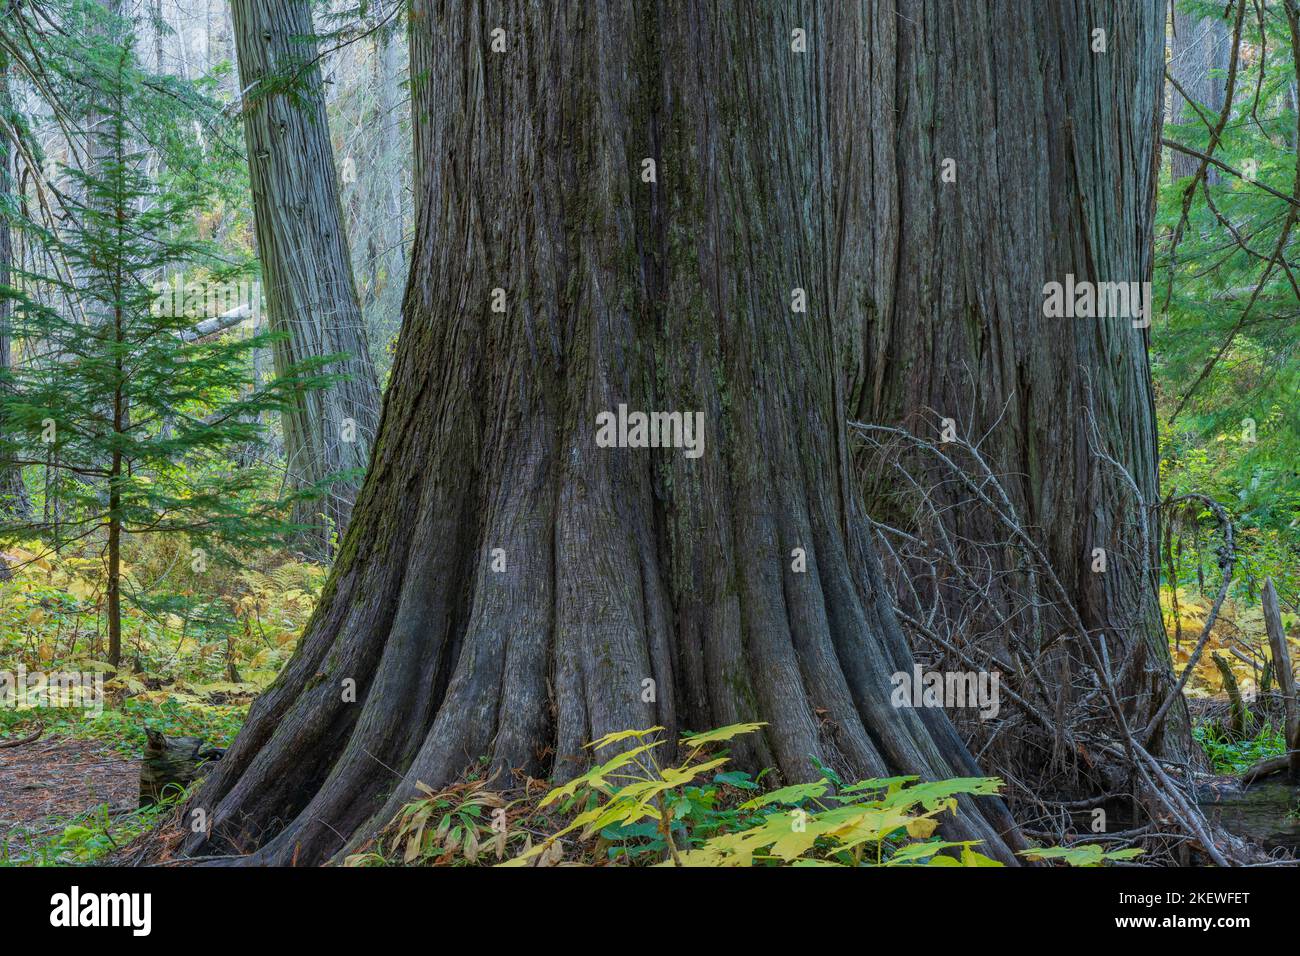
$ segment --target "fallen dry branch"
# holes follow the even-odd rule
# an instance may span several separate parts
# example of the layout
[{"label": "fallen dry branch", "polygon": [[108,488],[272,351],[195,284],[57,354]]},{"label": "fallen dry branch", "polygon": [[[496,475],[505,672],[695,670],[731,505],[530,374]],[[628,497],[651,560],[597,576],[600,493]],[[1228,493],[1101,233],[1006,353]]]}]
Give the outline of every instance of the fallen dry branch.
[{"label": "fallen dry branch", "polygon": [[17,747],[32,743],[41,737],[44,729],[43,725],[38,725],[37,729],[27,737],[19,739],[6,741],[0,741],[0,749]]},{"label": "fallen dry branch", "polygon": [[[1185,862],[1188,849],[1197,850],[1216,865],[1245,864],[1258,858],[1254,849],[1209,822],[1190,793],[1194,768],[1151,754],[1152,734],[1180,698],[1190,669],[1152,701],[1152,718],[1132,727],[1120,680],[1134,665],[1134,648],[1115,649],[1103,633],[1087,627],[1059,575],[977,445],[957,437],[938,445],[903,428],[855,423],[850,425],[909,491],[915,510],[911,523],[902,528],[873,521],[895,586],[900,620],[914,635],[917,653],[967,669],[999,670],[1006,704],[994,727],[972,721],[961,726],[984,770],[1008,781],[1008,796],[1025,831],[1066,841],[1096,809],[1133,817],[1122,832],[1147,849],[1149,861]],[[999,531],[986,541],[960,535],[930,492],[936,482],[960,486],[968,497],[959,507],[991,514]],[[1230,583],[1235,560],[1231,523],[1221,506],[1204,496],[1189,493],[1171,501],[1198,501],[1219,517],[1226,543],[1221,552],[1222,589],[1194,653],[1199,656]],[[1152,541],[1147,514],[1162,503],[1138,507],[1133,540]],[[1103,466],[1124,470],[1102,447],[1092,449]],[[1051,757],[1033,762],[1022,756],[1036,747]],[[1131,475],[1120,476],[1137,493]],[[1013,591],[1013,602],[995,599]],[[926,465],[939,462],[939,477]]]}]

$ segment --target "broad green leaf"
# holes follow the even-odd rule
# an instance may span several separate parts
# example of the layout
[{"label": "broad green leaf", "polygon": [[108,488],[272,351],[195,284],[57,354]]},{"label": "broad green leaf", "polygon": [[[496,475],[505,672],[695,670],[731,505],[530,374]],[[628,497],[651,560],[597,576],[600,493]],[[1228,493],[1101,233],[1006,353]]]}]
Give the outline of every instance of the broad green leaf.
[{"label": "broad green leaf", "polygon": [[1042,848],[1020,851],[1020,855],[1032,860],[1062,860],[1071,866],[1086,867],[1094,867],[1102,865],[1106,860],[1126,860],[1135,858],[1145,852],[1139,848],[1133,848],[1111,851],[1106,851],[1104,847],[1098,844],[1082,844],[1074,846]]},{"label": "broad green leaf", "polygon": [[816,782],[792,785],[768,792],[741,804],[739,809],[755,809],[776,803],[787,805],[795,805],[811,798],[816,798],[825,794],[829,788],[828,781],[824,778]]},{"label": "broad green leaf", "polygon": [[880,801],[882,806],[909,807],[919,803],[928,810],[954,807],[953,798],[958,795],[996,795],[1000,790],[1002,783],[998,777],[969,777],[925,782],[916,784],[891,793]]},{"label": "broad green leaf", "polygon": [[729,786],[739,789],[753,790],[758,788],[758,784],[752,779],[750,775],[742,771],[729,771],[716,774],[713,781],[715,784]]},{"label": "broad green leaf", "polygon": [[842,788],[841,792],[847,794],[870,790],[883,789],[893,791],[905,784],[918,780],[920,776],[912,775],[885,778],[875,778],[862,781]]},{"label": "broad green leaf", "polygon": [[912,843],[902,847],[885,860],[884,865],[904,865],[918,862],[932,856],[945,849],[954,848],[966,848],[980,841],[943,841],[942,840]]}]

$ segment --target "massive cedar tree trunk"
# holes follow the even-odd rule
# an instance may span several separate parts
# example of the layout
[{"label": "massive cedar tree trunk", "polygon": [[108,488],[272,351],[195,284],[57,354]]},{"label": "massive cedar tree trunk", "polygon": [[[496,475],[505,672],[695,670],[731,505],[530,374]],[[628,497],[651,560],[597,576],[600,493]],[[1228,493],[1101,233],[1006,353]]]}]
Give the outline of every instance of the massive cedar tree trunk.
[{"label": "massive cedar tree trunk", "polygon": [[[1141,282],[1151,278],[1154,195],[1162,85],[1164,1],[996,0],[955,8],[943,0],[897,0],[873,5],[870,109],[860,117],[847,159],[864,170],[852,208],[860,209],[869,242],[840,278],[866,307],[850,316],[864,321],[846,332],[856,343],[847,388],[850,416],[865,422],[902,425],[937,444],[940,418],[954,420],[957,436],[978,445],[1078,609],[1090,641],[1104,637],[1131,728],[1141,728],[1172,687],[1170,658],[1158,605],[1156,544],[1157,446],[1146,332],[1124,314],[1101,318],[1045,318],[1045,282]],[[1070,624],[1002,586],[1015,581],[1024,550],[1008,546],[1009,533],[978,508],[947,508],[972,496],[933,455],[911,458],[951,541],[983,542],[962,553],[992,567],[996,581],[976,614],[995,609],[1015,624],[1016,638],[989,617],[946,621],[951,632],[972,640],[983,630],[992,642],[1044,647]],[[868,476],[868,510],[876,519],[907,527],[918,501],[892,471]],[[1153,749],[1177,757],[1189,753],[1189,722],[1181,699],[1169,712]],[[1093,573],[1094,548],[1106,551],[1106,573]],[[1071,702],[1065,691],[1046,711],[1064,714]],[[956,183],[943,181],[944,160],[955,160]],[[1129,471],[1141,501],[1119,469],[1105,455]],[[945,613],[943,590],[930,596]]]},{"label": "massive cedar tree trunk", "polygon": [[[977,772],[943,711],[891,707],[889,675],[911,665],[863,525],[850,466],[833,328],[859,305],[835,299],[829,277],[868,237],[836,230],[835,208],[852,192],[832,175],[835,140],[868,114],[867,34],[841,4],[567,3],[414,4],[410,15],[418,220],[402,335],[371,468],[321,605],[279,681],[258,700],[236,742],[188,807],[204,810],[212,833],[191,835],[186,851],[257,849],[256,861],[319,862],[362,840],[423,782],[438,787],[485,755],[495,767],[566,778],[587,759],[582,743],[609,731],[663,724],[670,734],[759,718],[769,725],[737,759],[777,766],[787,780],[817,778],[814,756],[852,777],[908,770],[933,777]],[[704,413],[705,454],[596,447],[596,416],[618,407]],[[1006,860],[1018,841],[1001,802],[982,799],[952,826]],[[808,52],[791,52],[791,29],[807,30]],[[642,181],[643,159],[656,160],[657,183]],[[793,289],[806,291],[807,312],[792,312]],[[793,571],[793,549],[807,550],[807,572]],[[493,289],[506,290],[505,312],[492,311]],[[493,52],[491,30],[504,29],[505,52]],[[340,693],[354,679],[358,703]]]},{"label": "massive cedar tree trunk", "polygon": [[[288,336],[274,346],[275,367],[282,375],[296,363],[338,354],[347,356],[327,369],[342,379],[322,389],[301,392],[293,409],[282,418],[289,475],[298,487],[310,487],[339,472],[365,469],[377,428],[379,392],[353,279],[347,240],[344,230],[313,29],[310,0],[261,0],[231,5],[240,77],[244,95],[244,121],[258,244],[270,328]],[[316,528],[322,546],[330,529],[339,532],[347,525],[359,479],[333,483],[324,499],[304,503],[296,518]]]}]

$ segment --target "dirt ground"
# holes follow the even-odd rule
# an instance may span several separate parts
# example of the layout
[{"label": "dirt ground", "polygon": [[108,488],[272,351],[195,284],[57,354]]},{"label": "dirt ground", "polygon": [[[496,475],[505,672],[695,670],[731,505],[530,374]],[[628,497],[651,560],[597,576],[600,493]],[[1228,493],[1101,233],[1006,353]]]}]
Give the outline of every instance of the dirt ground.
[{"label": "dirt ground", "polygon": [[42,738],[28,744],[0,749],[0,855],[21,856],[31,845],[44,841],[67,825],[71,819],[106,802],[112,808],[135,808],[139,790],[139,760],[123,757],[103,741],[68,738]]}]

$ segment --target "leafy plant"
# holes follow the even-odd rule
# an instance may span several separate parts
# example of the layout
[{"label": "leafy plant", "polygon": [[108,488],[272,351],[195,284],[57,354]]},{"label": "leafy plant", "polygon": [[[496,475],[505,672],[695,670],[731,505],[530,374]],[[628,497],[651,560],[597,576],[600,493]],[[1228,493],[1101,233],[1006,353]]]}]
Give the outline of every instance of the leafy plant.
[{"label": "leafy plant", "polygon": [[1243,740],[1233,741],[1211,722],[1203,720],[1193,728],[1193,735],[1210,759],[1215,773],[1238,775],[1259,761],[1285,753],[1287,749],[1284,735],[1279,727],[1270,722],[1262,724],[1254,736]]},{"label": "leafy plant", "polygon": [[472,780],[435,791],[420,782],[417,786],[427,796],[406,804],[381,835],[376,849],[349,856],[344,863],[349,866],[370,866],[388,864],[388,854],[398,855],[404,865],[467,863],[476,864],[484,855],[503,860],[509,843],[523,834],[509,826],[509,812],[512,806],[498,793],[488,788],[490,780]]},{"label": "leafy plant", "polygon": [[1144,852],[1139,848],[1129,848],[1117,850],[1107,850],[1098,844],[1082,844],[1077,846],[1045,848],[1021,851],[1020,855],[1034,861],[1051,860],[1058,860],[1077,867],[1097,867],[1111,861],[1126,861],[1134,859]]},{"label": "leafy plant", "polygon": [[169,788],[162,801],[154,805],[117,811],[106,804],[99,804],[70,820],[51,836],[24,840],[33,834],[12,831],[4,842],[0,842],[0,866],[59,866],[93,864],[116,852],[172,814],[188,795],[181,788]]},{"label": "leafy plant", "polygon": [[661,727],[608,734],[587,746],[596,751],[622,745],[622,751],[551,792],[538,805],[579,810],[569,824],[504,864],[517,866],[556,861],[569,834],[578,843],[594,840],[640,844],[636,849],[624,848],[610,857],[631,860],[648,853],[665,857],[660,865],[690,866],[813,865],[1000,865],[975,849],[976,842],[930,841],[944,812],[956,812],[958,796],[996,794],[1001,783],[993,778],[965,778],[921,783],[913,776],[868,780],[833,790],[830,778],[788,786],[752,797],[718,818],[716,787],[754,790],[758,784],[743,773],[715,774],[712,789],[700,784],[729,759],[708,753],[715,746],[764,726],[747,722],[681,738],[679,745],[686,756],[675,766],[662,767],[655,754],[664,744]]}]

